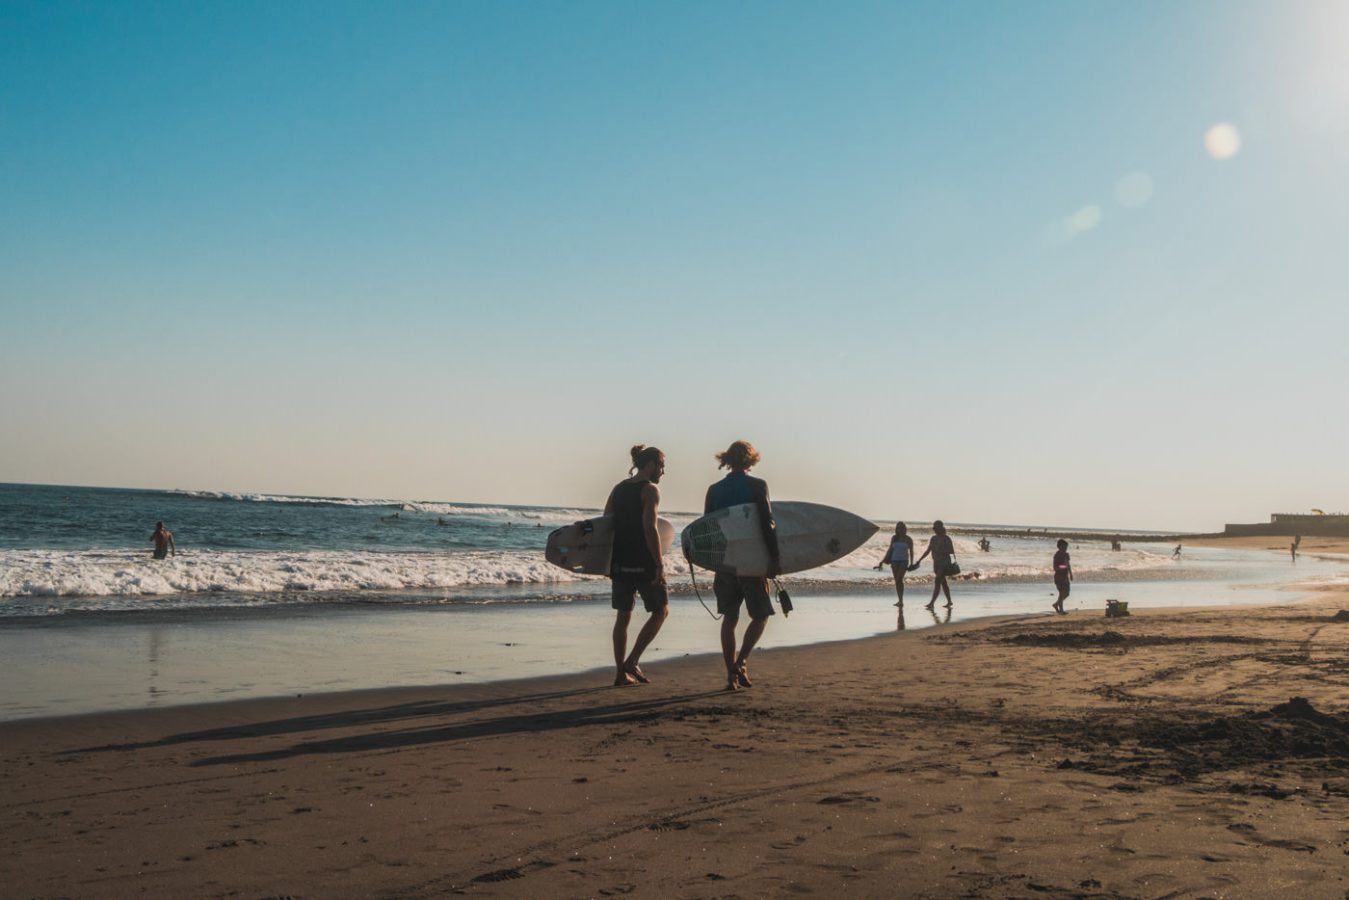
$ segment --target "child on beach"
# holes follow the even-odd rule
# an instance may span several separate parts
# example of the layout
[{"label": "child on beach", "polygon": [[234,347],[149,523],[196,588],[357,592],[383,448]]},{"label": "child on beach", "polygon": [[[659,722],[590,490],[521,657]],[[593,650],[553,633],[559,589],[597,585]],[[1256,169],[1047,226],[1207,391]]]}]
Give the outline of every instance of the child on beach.
[{"label": "child on beach", "polygon": [[1072,573],[1067,540],[1060,539],[1057,543],[1057,550],[1052,559],[1054,584],[1058,592],[1058,597],[1053,606],[1054,611],[1061,614],[1066,612],[1063,606],[1064,600],[1069,596]]},{"label": "child on beach", "polygon": [[894,605],[901,608],[904,594],[904,578],[909,569],[914,549],[913,540],[907,533],[906,523],[898,522],[883,560],[874,567],[877,571],[887,564],[891,567],[898,598]]}]

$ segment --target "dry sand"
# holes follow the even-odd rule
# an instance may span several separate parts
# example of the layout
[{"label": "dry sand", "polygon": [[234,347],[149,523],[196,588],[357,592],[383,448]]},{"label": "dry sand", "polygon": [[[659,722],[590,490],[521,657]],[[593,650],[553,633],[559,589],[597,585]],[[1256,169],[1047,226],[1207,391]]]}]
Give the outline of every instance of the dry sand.
[{"label": "dry sand", "polygon": [[305,697],[0,725],[4,791],[0,892],[7,896],[429,897],[453,893],[506,897],[745,897],[786,895],[920,897],[1345,897],[1349,884],[1349,663],[1349,595],[1328,593],[1281,607],[1149,612],[1121,620],[1082,615],[996,621],[755,654],[752,689],[722,695],[718,661],[699,657],[650,667],[656,684],[607,688],[608,672],[473,688],[402,690]]}]

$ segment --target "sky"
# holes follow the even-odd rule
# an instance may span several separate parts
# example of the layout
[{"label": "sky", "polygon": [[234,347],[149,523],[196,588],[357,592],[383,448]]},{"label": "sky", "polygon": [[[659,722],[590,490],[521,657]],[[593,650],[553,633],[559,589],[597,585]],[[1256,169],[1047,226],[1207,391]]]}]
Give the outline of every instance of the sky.
[{"label": "sky", "polygon": [[1349,417],[1345,417],[1349,187],[1349,5],[1334,2],[532,3],[225,2],[108,4],[11,0],[0,16],[0,481],[597,507],[625,472],[632,443],[665,449],[664,508],[692,511],[717,473],[713,453],[739,437],[757,444],[774,497],[827,502],[875,518],[1205,530],[1285,511],[1349,509]]}]

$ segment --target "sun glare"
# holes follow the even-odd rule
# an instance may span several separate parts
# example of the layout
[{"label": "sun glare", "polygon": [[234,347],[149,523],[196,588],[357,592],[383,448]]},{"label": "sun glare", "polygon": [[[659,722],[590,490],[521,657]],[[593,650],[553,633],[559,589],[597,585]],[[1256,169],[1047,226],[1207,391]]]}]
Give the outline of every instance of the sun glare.
[{"label": "sun glare", "polygon": [[1224,122],[1213,125],[1205,134],[1204,139],[1205,149],[1214,160],[1227,160],[1233,158],[1239,151],[1241,147],[1241,137],[1235,126],[1230,123]]}]

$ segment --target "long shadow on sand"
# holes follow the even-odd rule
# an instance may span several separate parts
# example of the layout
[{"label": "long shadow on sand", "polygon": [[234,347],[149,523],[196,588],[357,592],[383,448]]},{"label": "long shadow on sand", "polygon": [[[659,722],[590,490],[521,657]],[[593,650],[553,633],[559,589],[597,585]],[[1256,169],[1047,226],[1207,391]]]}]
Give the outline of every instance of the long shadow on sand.
[{"label": "long shadow on sand", "polygon": [[695,700],[726,696],[719,690],[677,696],[583,708],[515,715],[465,723],[352,735],[326,740],[303,742],[287,748],[254,753],[224,755],[200,759],[189,764],[194,767],[273,761],[307,755],[368,752],[521,733],[540,733],[583,726],[628,724],[660,718],[666,709]]},{"label": "long shadow on sand", "polygon": [[244,739],[374,724],[410,719],[465,713],[505,706],[528,704],[612,691],[612,686],[597,687],[449,702],[427,700],[378,708],[361,709],[298,717],[177,734],[151,741],[104,745],[63,751],[62,755],[115,751],[129,751],[188,743]]}]

